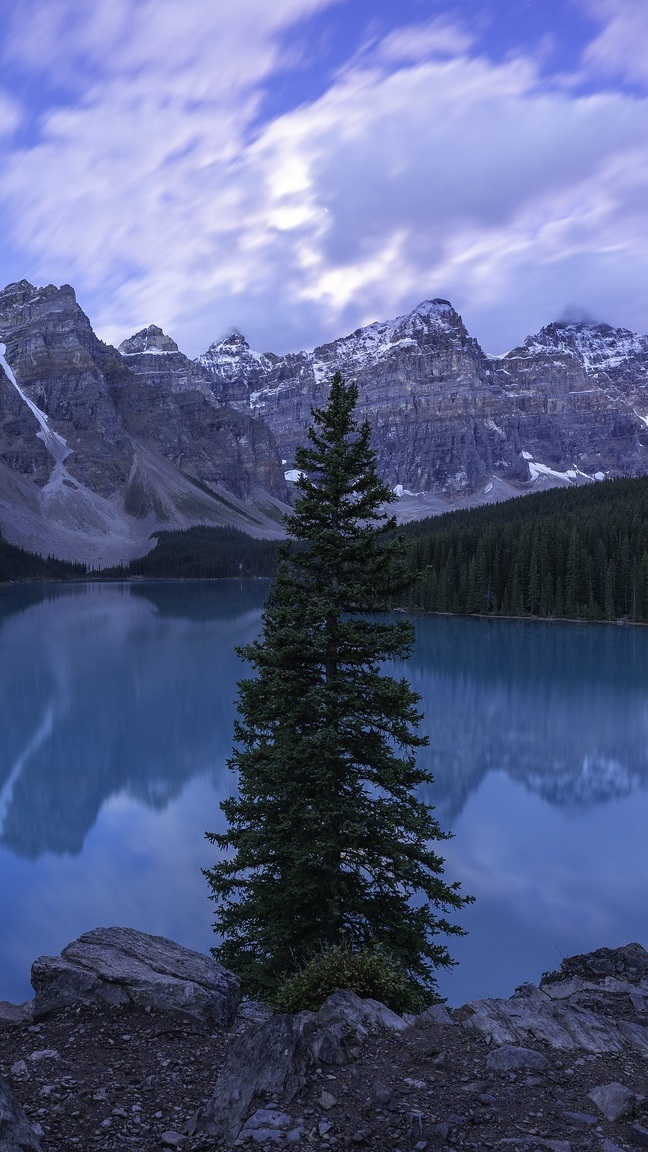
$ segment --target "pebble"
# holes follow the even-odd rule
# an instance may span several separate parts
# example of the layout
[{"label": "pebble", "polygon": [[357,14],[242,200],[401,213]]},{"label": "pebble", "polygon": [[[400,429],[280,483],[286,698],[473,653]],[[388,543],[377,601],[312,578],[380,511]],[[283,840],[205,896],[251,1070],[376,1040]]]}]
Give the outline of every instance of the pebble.
[{"label": "pebble", "polygon": [[160,1143],[165,1147],[176,1148],[180,1148],[185,1141],[185,1138],[182,1134],[172,1130],[169,1130],[162,1133],[160,1137]]},{"label": "pebble", "polygon": [[329,1110],[337,1104],[337,1100],[335,1096],[326,1090],[323,1090],[319,1097],[318,1102],[323,1109]]},{"label": "pebble", "polygon": [[37,1050],[32,1052],[28,1055],[28,1059],[32,1062],[38,1062],[44,1060],[51,1060],[58,1061],[61,1059],[60,1054],[56,1049],[47,1049]]},{"label": "pebble", "polygon": [[387,1105],[392,1098],[392,1093],[385,1085],[378,1081],[376,1081],[373,1086],[373,1094],[376,1100],[380,1104]]},{"label": "pebble", "polygon": [[549,1068],[549,1061],[543,1054],[533,1049],[512,1045],[502,1045],[501,1047],[489,1053],[486,1058],[486,1067],[493,1071],[512,1071],[522,1069],[543,1070]]},{"label": "pebble", "polygon": [[351,1137],[352,1144],[365,1144],[373,1135],[373,1128],[366,1126],[355,1131]]},{"label": "pebble", "polygon": [[595,1126],[597,1123],[597,1117],[591,1114],[577,1111],[571,1111],[565,1110],[563,1113],[564,1118],[576,1125],[587,1127]]}]

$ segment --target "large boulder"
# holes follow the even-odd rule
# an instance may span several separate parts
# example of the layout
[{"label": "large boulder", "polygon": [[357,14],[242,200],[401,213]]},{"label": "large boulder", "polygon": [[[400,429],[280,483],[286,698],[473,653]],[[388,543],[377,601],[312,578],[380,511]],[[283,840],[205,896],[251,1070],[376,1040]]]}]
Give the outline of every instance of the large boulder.
[{"label": "large boulder", "polygon": [[465,1004],[456,1014],[466,1026],[482,1033],[491,1044],[521,1046],[542,1042],[557,1051],[581,1050],[592,1054],[638,1052],[643,1057],[648,1056],[648,1029],[644,1022],[648,996],[648,953],[640,944],[634,943],[618,949],[603,948],[589,954],[575,956],[564,960],[559,971],[544,975],[539,987],[524,985],[509,999],[488,999]]},{"label": "large boulder", "polygon": [[0,1080],[0,1152],[40,1152],[40,1144],[24,1113],[15,1099],[6,1081]]},{"label": "large boulder", "polygon": [[277,1096],[285,1103],[289,1103],[305,1085],[309,1077],[320,1067],[342,1065],[358,1055],[362,1043],[369,1035],[384,1031],[400,1032],[408,1026],[405,1020],[377,1001],[360,998],[352,991],[339,991],[330,996],[318,1012],[303,1011],[294,1015],[278,1014],[253,1031],[242,1035],[230,1048],[206,1112],[206,1128],[209,1134],[228,1142],[235,1141],[248,1115],[260,1105]]},{"label": "large boulder", "polygon": [[209,957],[181,946],[170,940],[127,928],[111,927],[92,930],[66,946],[59,957],[39,957],[31,967],[31,981],[35,991],[34,1018],[42,1017],[67,1006],[82,1003],[149,1006],[155,1009],[178,1010],[223,1027],[229,1026],[233,1021],[240,995],[239,979]]}]

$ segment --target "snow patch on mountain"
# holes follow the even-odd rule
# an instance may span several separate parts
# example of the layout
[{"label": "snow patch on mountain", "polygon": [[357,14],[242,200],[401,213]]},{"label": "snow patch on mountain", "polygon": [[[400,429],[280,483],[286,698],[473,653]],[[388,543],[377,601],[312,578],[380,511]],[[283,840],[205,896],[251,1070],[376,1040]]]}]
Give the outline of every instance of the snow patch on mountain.
[{"label": "snow patch on mountain", "polygon": [[232,329],[225,338],[212,344],[205,353],[196,358],[196,363],[200,364],[217,377],[226,380],[231,380],[239,376],[241,372],[252,367],[270,370],[273,362],[271,354],[255,352],[238,329]]},{"label": "snow patch on mountain", "polygon": [[155,325],[151,325],[139,331],[121,343],[118,350],[125,357],[144,354],[153,355],[162,355],[179,352],[178,346],[173,339],[166,335],[161,328]]},{"label": "snow patch on mountain", "polygon": [[40,426],[40,431],[36,434],[43,442],[54,459],[56,466],[60,466],[72,450],[68,446],[64,438],[50,428],[47,415],[29,398],[17,382],[14,374],[5,357],[6,347],[4,343],[0,343],[0,364],[10,382],[16,390],[23,401],[34,415]]},{"label": "snow patch on mountain", "polygon": [[449,333],[455,332],[462,321],[448,300],[434,299],[421,302],[410,314],[399,316],[390,321],[372,323],[330,344],[317,347],[310,356],[315,380],[319,384],[330,380],[332,361],[344,373],[359,373],[369,365],[379,362],[398,350],[415,349],[420,345],[416,337],[435,328]]},{"label": "snow patch on mountain", "polygon": [[560,366],[561,361],[555,358],[556,351],[563,357],[573,357],[579,360],[588,374],[601,371],[608,372],[623,365],[628,361],[639,358],[648,358],[648,336],[603,324],[571,323],[557,322],[548,325],[535,335],[527,338],[522,345],[497,359],[505,361],[509,359],[534,359],[539,356],[546,357],[554,353],[553,365]]}]

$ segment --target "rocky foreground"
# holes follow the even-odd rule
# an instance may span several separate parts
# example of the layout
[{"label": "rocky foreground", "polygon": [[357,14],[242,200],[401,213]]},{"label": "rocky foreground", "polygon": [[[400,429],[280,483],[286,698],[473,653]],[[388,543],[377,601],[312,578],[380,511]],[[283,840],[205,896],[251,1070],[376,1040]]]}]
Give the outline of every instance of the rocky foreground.
[{"label": "rocky foreground", "polygon": [[26,1005],[0,1005],[0,1152],[47,1152],[180,1149],[191,1152],[233,1149],[367,1149],[373,1152],[429,1152],[444,1148],[613,1152],[648,1147],[648,953],[637,944],[570,958],[537,986],[524,985],[510,999],[473,1002],[452,1013],[437,1005],[418,1017],[400,1017],[378,1003],[339,991],[316,1013],[271,1016],[259,1005],[240,1003],[237,979],[211,960],[163,939],[114,927],[87,933],[54,958],[40,958],[31,969],[36,998]]}]

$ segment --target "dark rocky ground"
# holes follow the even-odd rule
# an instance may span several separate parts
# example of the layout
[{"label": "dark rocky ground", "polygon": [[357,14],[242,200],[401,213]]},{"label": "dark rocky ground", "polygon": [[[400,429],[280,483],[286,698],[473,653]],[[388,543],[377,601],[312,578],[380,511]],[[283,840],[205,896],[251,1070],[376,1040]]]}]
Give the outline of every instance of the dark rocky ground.
[{"label": "dark rocky ground", "polygon": [[[612,1152],[648,1146],[647,1055],[633,1047],[597,1054],[577,1049],[558,1051],[539,1040],[532,1045],[536,1058],[518,1055],[526,1049],[493,1047],[484,1036],[455,1017],[446,1020],[420,1018],[400,1033],[386,1031],[366,1038],[356,1059],[341,1066],[323,1064],[289,1103],[279,1097],[266,1099],[235,1144],[243,1148],[368,1149],[374,1152],[428,1152],[443,1148]],[[173,1010],[81,1005],[62,1009],[35,1024],[3,1020],[0,1024],[0,1072],[37,1132],[42,1152],[137,1150],[143,1152],[176,1147],[188,1152],[208,1152],[232,1146],[203,1133],[204,1114],[225,1057],[237,1037],[254,1032],[256,1025],[239,1014],[231,1030],[223,1030]],[[610,1010],[631,1028],[648,1027],[641,997],[632,1002],[627,996],[616,999]],[[588,1094],[594,1089],[614,1082],[628,1089],[608,1111],[622,1110],[618,1119],[608,1120]],[[1,1151],[13,1152],[17,1145],[1,1143]],[[494,1052],[503,1069],[492,1068]],[[538,1067],[515,1067],[521,1061]]]}]

